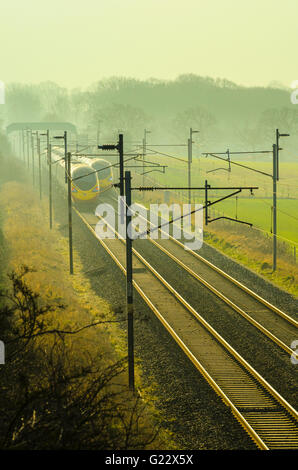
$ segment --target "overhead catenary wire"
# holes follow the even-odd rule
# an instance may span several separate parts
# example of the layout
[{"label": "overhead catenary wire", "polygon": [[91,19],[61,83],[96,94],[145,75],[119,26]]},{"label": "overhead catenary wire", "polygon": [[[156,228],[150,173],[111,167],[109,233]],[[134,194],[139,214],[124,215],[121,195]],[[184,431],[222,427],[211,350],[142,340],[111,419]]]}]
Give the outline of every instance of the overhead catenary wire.
[{"label": "overhead catenary wire", "polygon": [[[294,241],[280,235],[276,235],[279,240],[285,241],[290,244],[293,245],[298,246],[298,243]],[[256,225],[255,224],[252,228],[270,236],[273,236],[272,233]],[[155,182],[156,186],[158,186],[162,189],[162,185],[160,183],[153,179],[148,177],[148,179],[150,179]],[[270,207],[272,206],[266,202],[262,200],[264,199],[259,199],[261,200],[267,205]],[[285,214],[297,220],[296,217],[289,215],[291,214]],[[210,194],[210,198],[212,199],[218,197],[216,196],[211,196]],[[173,193],[178,195],[179,194],[173,191]],[[278,209],[277,208],[278,211],[283,212],[282,210]],[[224,210],[223,213],[225,213]]]},{"label": "overhead catenary wire", "polygon": [[[277,211],[284,214],[285,215],[298,221],[298,217],[296,217],[293,215],[288,213],[281,209],[277,208]],[[263,199],[265,198],[254,198],[258,201],[260,201],[262,202],[267,206],[271,208],[272,208],[272,204],[270,204]],[[210,199],[217,197],[215,196],[209,195]],[[240,197],[242,196],[239,196],[238,200],[245,199]]]},{"label": "overhead catenary wire", "polygon": [[176,157],[172,155],[162,152],[156,151],[153,149],[151,149],[147,147],[147,151],[148,149],[149,151],[154,153],[155,154],[165,156],[176,160],[181,161],[185,163],[188,163],[188,161],[184,159],[182,159],[178,157]]},{"label": "overhead catenary wire", "polygon": [[[258,231],[262,232],[271,236],[273,236],[272,231],[271,232],[264,229],[263,229],[257,225],[254,224],[251,228]],[[278,239],[280,239],[287,242],[292,245],[298,246],[298,242],[296,242],[280,235],[276,235]],[[225,211],[221,211],[222,214],[225,214]],[[212,197],[213,196],[209,197],[212,198]],[[215,195],[214,197],[216,197]],[[270,207],[272,207],[271,205]],[[218,210],[217,212],[219,212]],[[268,205],[269,207],[269,204]]]},{"label": "overhead catenary wire", "polygon": [[[73,181],[75,181],[82,178],[86,177],[92,174],[97,173],[106,169],[119,166],[119,162],[114,163],[116,164],[109,165],[105,167],[98,170],[95,170],[85,175],[79,176],[73,179]],[[124,163],[131,160],[135,159],[140,156],[139,154],[135,156],[124,160]]]},{"label": "overhead catenary wire", "polygon": [[202,154],[207,156],[206,157],[209,155],[213,156],[213,157],[234,165],[239,166],[264,175],[267,176],[272,177],[273,175],[247,166],[234,161],[230,160],[230,163],[228,160],[221,157],[213,153],[204,153]]},{"label": "overhead catenary wire", "polygon": [[[277,211],[283,213],[285,215],[298,221],[298,217],[296,217],[293,215],[289,214],[281,209],[277,208]],[[271,207],[273,206],[264,200],[260,198],[261,199],[257,199],[261,201],[269,207]]]}]

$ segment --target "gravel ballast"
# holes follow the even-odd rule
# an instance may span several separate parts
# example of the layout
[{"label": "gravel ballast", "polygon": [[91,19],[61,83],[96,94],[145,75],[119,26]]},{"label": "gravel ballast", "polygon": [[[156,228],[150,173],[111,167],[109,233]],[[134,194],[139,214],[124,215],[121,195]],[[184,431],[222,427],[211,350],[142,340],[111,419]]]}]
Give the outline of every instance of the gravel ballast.
[{"label": "gravel ballast", "polygon": [[[156,406],[162,413],[164,426],[173,432],[179,448],[184,449],[255,449],[256,447],[229,410],[187,358],[138,294],[135,294],[135,351],[143,372],[143,380],[146,385],[155,385]],[[167,279],[202,314],[203,309],[205,317],[220,334],[228,341],[275,387],[280,391],[284,391],[284,397],[293,403],[293,396],[295,385],[292,375],[289,358],[284,359],[280,351],[243,319],[223,306],[221,301],[217,300],[188,275],[180,270],[167,257],[163,258],[158,250],[152,250],[152,245],[139,240],[135,245]],[[116,313],[125,311],[125,279],[120,270],[79,218],[74,213],[73,222],[74,246],[80,257],[86,273],[96,294],[106,299]],[[202,255],[244,283],[246,269],[224,256],[210,246],[204,245],[200,251]],[[60,198],[55,201],[55,215],[61,226],[61,235],[68,236],[66,201]],[[274,304],[273,296],[266,296],[265,286],[271,292],[273,287],[264,281],[264,286],[256,291]],[[288,293],[283,293],[289,305],[294,309],[295,300]],[[249,270],[247,286],[253,288],[255,280]],[[181,291],[182,282],[188,289]]]}]

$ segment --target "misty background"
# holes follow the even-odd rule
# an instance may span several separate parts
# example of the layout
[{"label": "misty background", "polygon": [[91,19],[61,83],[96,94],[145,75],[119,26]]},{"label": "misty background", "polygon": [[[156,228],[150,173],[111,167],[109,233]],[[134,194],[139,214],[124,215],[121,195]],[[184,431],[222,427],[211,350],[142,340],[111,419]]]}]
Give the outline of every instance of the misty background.
[{"label": "misty background", "polygon": [[[51,0],[50,4],[35,0],[3,0],[1,4],[0,26],[1,56],[0,80],[4,82],[6,90],[6,105],[0,105],[0,117],[2,132],[9,123],[20,121],[69,121],[76,125],[81,136],[102,141],[114,141],[119,131],[124,133],[126,143],[142,139],[145,128],[152,132],[147,137],[148,143],[187,143],[190,127],[201,132],[195,136],[194,157],[205,151],[247,150],[272,149],[275,128],[291,134],[291,138],[283,141],[283,160],[294,160],[298,154],[298,106],[290,103],[291,85],[297,78],[298,0],[247,0],[136,0],[86,0],[80,3],[69,0]],[[175,147],[175,153],[184,152],[183,147]]]},{"label": "misty background", "polygon": [[[217,152],[227,150],[267,150],[272,148],[276,127],[292,136],[284,144],[283,160],[295,160],[298,155],[298,109],[290,100],[291,90],[284,87],[245,87],[224,79],[216,79],[186,73],[173,80],[150,79],[146,80],[121,77],[114,77],[100,80],[85,89],[68,89],[50,81],[35,84],[11,83],[6,88],[6,103],[0,107],[0,116],[2,129],[11,122],[32,121],[54,122],[68,121],[76,125],[81,136],[98,142],[115,141],[119,132],[124,133],[126,143],[141,142],[146,127],[151,133],[147,138],[148,142],[174,144],[187,142],[190,127],[201,132],[195,136],[194,157],[198,156],[205,151]],[[175,153],[186,152],[176,147]]]}]

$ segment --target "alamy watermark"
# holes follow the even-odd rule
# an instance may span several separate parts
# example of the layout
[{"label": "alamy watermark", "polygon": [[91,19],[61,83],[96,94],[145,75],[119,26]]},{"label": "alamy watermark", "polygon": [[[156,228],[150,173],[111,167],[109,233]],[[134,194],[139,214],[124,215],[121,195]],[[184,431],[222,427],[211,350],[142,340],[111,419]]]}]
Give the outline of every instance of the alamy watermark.
[{"label": "alamy watermark", "polygon": [[[168,239],[170,236],[170,227],[172,226],[171,236],[178,240],[183,238],[185,249],[194,250],[200,249],[203,243],[203,206],[200,204],[184,204],[181,206],[178,204],[150,204],[149,210],[140,204],[134,203],[128,209],[128,213],[131,217],[131,221],[128,225],[127,230],[127,236],[133,240],[150,238],[153,239]],[[102,203],[97,206],[95,213],[100,219],[95,228],[95,231],[98,238],[103,239],[126,238],[126,224],[124,215],[126,207],[125,197],[119,197],[117,215],[113,206],[107,203]],[[161,231],[157,230],[159,225],[161,225]]]},{"label": "alamy watermark", "polygon": [[5,86],[4,82],[0,80],[0,104],[5,104]]},{"label": "alamy watermark", "polygon": [[291,100],[292,104],[298,104],[298,80],[296,80],[292,82],[291,87],[291,88],[295,90],[291,93]]}]

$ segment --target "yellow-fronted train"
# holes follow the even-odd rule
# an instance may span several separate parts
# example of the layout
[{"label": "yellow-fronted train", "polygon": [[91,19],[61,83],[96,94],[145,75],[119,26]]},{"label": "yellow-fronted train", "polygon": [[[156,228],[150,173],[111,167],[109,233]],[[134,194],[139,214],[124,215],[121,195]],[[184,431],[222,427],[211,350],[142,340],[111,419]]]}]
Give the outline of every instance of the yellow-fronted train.
[{"label": "yellow-fronted train", "polygon": [[[73,200],[82,202],[83,201],[89,202],[96,199],[100,191],[97,175],[92,167],[87,162],[83,162],[76,156],[71,156],[71,175],[72,183],[71,188]],[[54,147],[51,154],[52,164],[52,178],[61,186],[67,188],[65,184],[65,169],[64,152],[59,148]]]}]

